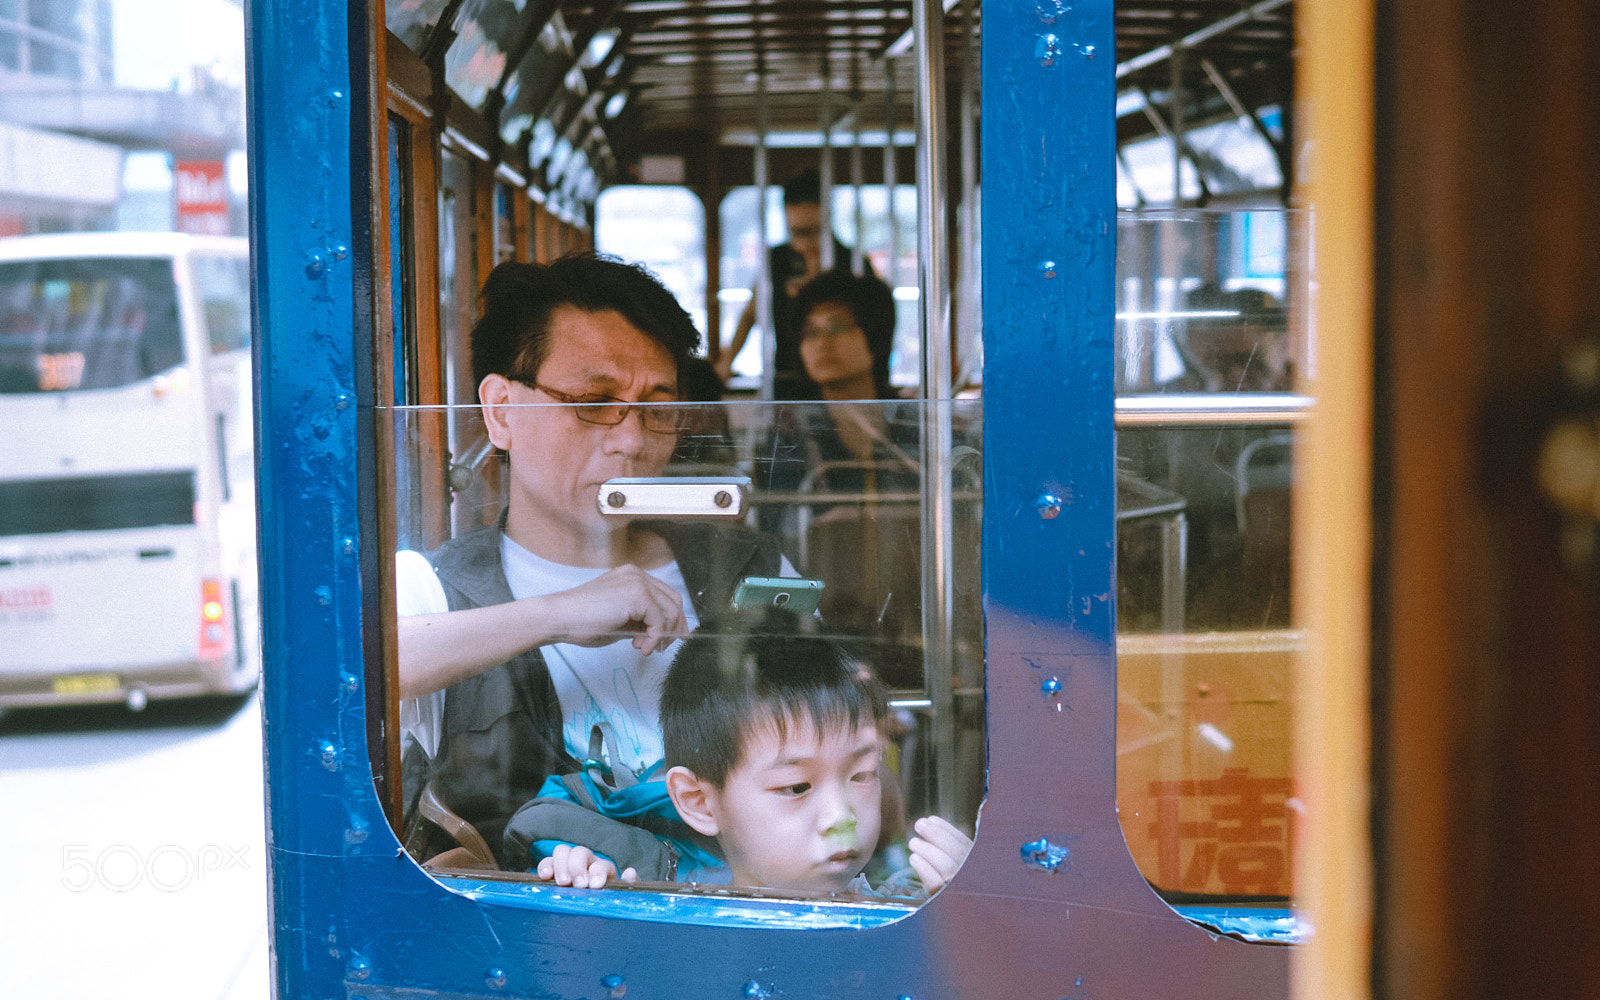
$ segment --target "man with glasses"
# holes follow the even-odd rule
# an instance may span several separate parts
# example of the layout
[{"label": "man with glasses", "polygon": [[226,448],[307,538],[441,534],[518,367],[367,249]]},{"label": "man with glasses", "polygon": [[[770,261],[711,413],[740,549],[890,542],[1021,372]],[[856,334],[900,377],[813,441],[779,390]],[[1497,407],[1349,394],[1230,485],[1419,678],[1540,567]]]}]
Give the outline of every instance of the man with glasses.
[{"label": "man with glasses", "polygon": [[506,454],[507,507],[498,524],[452,540],[432,553],[400,552],[396,561],[400,688],[408,846],[424,858],[453,844],[434,826],[417,820],[415,804],[423,791],[475,827],[504,866],[521,867],[520,860],[500,857],[503,828],[514,811],[536,795],[546,776],[589,756],[590,730],[599,723],[610,728],[610,766],[639,770],[662,759],[657,693],[675,642],[695,626],[701,614],[723,609],[743,576],[775,576],[787,569],[775,547],[752,532],[700,524],[641,522],[599,513],[599,486],[610,478],[658,476],[674,452],[685,407],[679,404],[679,372],[700,336],[677,300],[646,270],[609,258],[582,254],[547,265],[501,263],[484,284],[482,317],[472,332],[473,366],[490,441]]}]

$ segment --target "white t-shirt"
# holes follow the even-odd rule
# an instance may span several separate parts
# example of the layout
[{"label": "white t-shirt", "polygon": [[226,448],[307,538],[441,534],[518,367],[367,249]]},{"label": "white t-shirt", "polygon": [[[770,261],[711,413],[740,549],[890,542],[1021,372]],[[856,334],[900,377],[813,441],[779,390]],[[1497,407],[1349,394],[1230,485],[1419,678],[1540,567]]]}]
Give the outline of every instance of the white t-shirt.
[{"label": "white t-shirt", "polygon": [[[580,760],[587,758],[591,726],[609,721],[620,745],[606,749],[628,767],[639,771],[663,759],[659,714],[660,684],[682,641],[645,657],[626,638],[602,647],[590,648],[561,643],[540,647],[560,703],[563,735],[567,750]],[[574,567],[552,562],[532,553],[502,534],[500,539],[502,563],[511,594],[517,600],[573,589],[609,572],[606,568]],[[411,550],[396,553],[397,606],[400,617],[449,611],[444,590],[426,557]],[[419,698],[399,702],[402,737],[417,740],[430,758],[437,754],[442,729],[445,689]],[[699,623],[679,565],[675,561],[647,572],[681,594],[687,629],[693,630]]]}]

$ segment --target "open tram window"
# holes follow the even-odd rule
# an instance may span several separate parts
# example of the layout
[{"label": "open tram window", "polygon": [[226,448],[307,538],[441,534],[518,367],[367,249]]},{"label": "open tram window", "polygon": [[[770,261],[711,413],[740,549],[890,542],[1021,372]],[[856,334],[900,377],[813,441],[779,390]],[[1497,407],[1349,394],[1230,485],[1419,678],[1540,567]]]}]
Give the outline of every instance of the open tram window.
[{"label": "open tram window", "polygon": [[607,188],[596,201],[595,250],[646,265],[672,292],[699,329],[706,329],[705,209],[696,194],[686,187],[665,185],[623,185]]},{"label": "open tram window", "polygon": [[1295,430],[1308,402],[1289,391],[1305,349],[1290,335],[1289,314],[1304,307],[1305,283],[1286,252],[1305,220],[1301,212],[1252,210],[1237,212],[1185,210],[1123,213],[1119,224],[1117,356],[1118,800],[1124,835],[1144,875],[1164,898],[1203,920],[1206,906],[1284,907],[1292,902],[1294,828],[1300,807],[1293,782],[1293,663],[1303,643],[1291,609],[1292,555],[1290,529]]},{"label": "open tram window", "polygon": [[[914,387],[919,381],[920,350],[917,273],[917,201],[915,185],[897,184],[891,200],[884,184],[862,184],[858,232],[855,188],[842,184],[835,187],[830,202],[837,263],[844,264],[859,241],[866,268],[889,284],[894,294],[896,325],[890,365],[890,382],[897,387]],[[719,208],[721,258],[719,268],[720,336],[724,346],[738,343],[736,334],[753,299],[761,258],[759,220],[756,213],[757,189],[749,185],[729,191]],[[789,244],[784,185],[776,183],[768,189],[765,211],[769,248]],[[759,337],[752,334],[729,362],[733,375],[752,380],[760,378],[763,362]],[[801,180],[803,170],[789,181]]]},{"label": "open tram window", "polygon": [[[964,859],[984,794],[986,735],[979,543],[982,486],[981,403],[902,400],[918,369],[917,204],[903,131],[912,97],[878,61],[882,31],[905,32],[906,13],[863,10],[793,20],[808,52],[773,49],[772,135],[788,160],[774,168],[769,244],[788,240],[777,186],[820,159],[816,101],[794,85],[830,62],[832,136],[842,138],[849,90],[860,137],[884,136],[865,170],[839,148],[831,200],[834,232],[862,251],[886,306],[864,386],[847,395],[773,403],[690,388],[668,349],[670,385],[638,366],[666,344],[651,331],[664,315],[697,342],[708,324],[739,320],[728,293],[750,290],[766,250],[753,238],[757,211],[748,79],[717,76],[716,116],[665,110],[653,77],[704,55],[661,51],[654,18],[575,5],[429,3],[392,6],[385,55],[390,116],[391,262],[408,283],[394,286],[396,378],[416,390],[379,409],[378,425],[393,464],[385,537],[393,539],[394,661],[384,663],[385,802],[410,855],[459,890],[475,893],[467,878],[509,883],[519,905],[543,905],[532,848],[546,836],[512,837],[513,820],[554,775],[618,782],[668,755],[658,689],[692,627],[704,625],[753,655],[773,631],[794,662],[838,661],[832,702],[758,702],[733,733],[741,748],[755,736],[871,734],[866,755],[841,772],[846,792],[871,783],[876,810],[857,797],[830,830],[840,844],[816,863],[865,872],[891,920],[919,899],[909,872],[929,857],[904,828],[908,817],[940,816],[930,838],[946,857],[921,888],[932,889]],[[592,299],[524,313],[513,325],[570,332],[574,315],[607,336],[480,359],[473,325],[496,310],[478,293],[493,269],[554,261],[596,243],[660,276],[640,312]],[[746,864],[724,834],[698,829],[730,879],[757,894],[804,897],[854,890],[852,883],[796,879]],[[703,491],[714,480],[708,512],[672,506],[634,516],[629,490]],[[798,777],[766,789],[802,799],[820,782]],[[827,322],[816,341],[857,346],[842,323]],[[541,272],[521,271],[525,291],[547,285]],[[718,204],[721,228],[708,232],[705,206]],[[651,481],[601,493],[612,479]],[[730,230],[728,208],[748,209]],[[657,172],[674,161],[681,181]],[[753,55],[737,41],[734,62]]]},{"label": "open tram window", "polygon": [[[438,493],[471,510],[439,548],[397,552],[399,719],[405,807],[399,834],[413,857],[442,877],[539,884],[539,861],[597,831],[591,845],[660,891],[845,898],[912,906],[952,874],[969,847],[984,789],[983,625],[980,605],[981,403],[903,401],[678,403],[670,343],[685,351],[697,337],[686,313],[657,340],[615,310],[585,311],[561,303],[550,310],[544,346],[510,354],[511,379],[490,369],[482,380],[487,406],[393,408],[392,441],[429,441],[470,416],[484,421],[493,447],[482,462],[408,488]],[[670,757],[675,718],[661,687],[692,652],[749,667],[752,688],[713,692],[697,681],[686,689],[715,703],[735,746],[719,763]],[[949,595],[925,595],[921,435],[932,420],[948,424],[954,446],[938,476],[950,485]],[[777,840],[778,819],[803,811],[802,800],[836,812],[832,822],[805,828],[778,859],[753,857],[748,844]],[[515,283],[484,296],[484,324],[553,273],[507,266],[490,280]],[[637,294],[664,307],[671,293],[635,271],[624,280],[653,285]],[[680,799],[669,777],[684,767],[705,782]],[[694,825],[693,803],[723,805],[713,826]],[[737,796],[759,754],[767,767],[746,799]],[[765,803],[755,825],[734,801]],[[625,266],[581,261],[556,265],[571,271]],[[396,511],[429,505],[395,496]],[[636,824],[603,813],[641,812]]]}]

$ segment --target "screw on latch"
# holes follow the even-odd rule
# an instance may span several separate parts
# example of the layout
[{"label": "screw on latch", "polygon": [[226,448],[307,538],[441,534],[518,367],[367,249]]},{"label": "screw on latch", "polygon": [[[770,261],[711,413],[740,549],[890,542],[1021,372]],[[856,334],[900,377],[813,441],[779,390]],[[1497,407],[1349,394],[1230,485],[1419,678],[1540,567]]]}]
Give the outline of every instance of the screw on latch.
[{"label": "screw on latch", "polygon": [[1563,355],[1563,400],[1543,428],[1535,457],[1537,481],[1546,500],[1561,515],[1560,556],[1570,572],[1584,577],[1597,572],[1596,557],[1600,550],[1600,340],[1590,337],[1572,344]]},{"label": "screw on latch", "polygon": [[626,502],[626,495],[620,491],[613,491],[607,497],[607,502],[610,507],[615,508],[620,508],[624,506]]},{"label": "screw on latch", "polygon": [[727,508],[732,504],[733,500],[732,495],[726,491],[718,491],[713,498],[715,505],[720,508]]}]

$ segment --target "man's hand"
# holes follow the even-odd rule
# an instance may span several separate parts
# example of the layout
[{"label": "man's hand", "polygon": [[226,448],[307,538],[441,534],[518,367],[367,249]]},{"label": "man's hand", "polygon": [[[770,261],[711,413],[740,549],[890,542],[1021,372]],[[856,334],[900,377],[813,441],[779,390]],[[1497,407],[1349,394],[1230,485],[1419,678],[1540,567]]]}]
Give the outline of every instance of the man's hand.
[{"label": "man's hand", "polygon": [[646,655],[664,650],[687,631],[681,596],[675,589],[637,567],[630,564],[618,567],[581,586],[540,597],[548,613],[547,628],[552,637],[550,641],[590,647],[607,646],[622,636],[631,635],[634,647]]},{"label": "man's hand", "polygon": [[540,860],[534,873],[540,880],[553,881],[558,885],[582,888],[603,888],[612,877],[623,883],[635,883],[638,879],[637,871],[630,866],[618,877],[615,865],[611,861],[596,856],[589,848],[565,844],[555,846],[553,854]]},{"label": "man's hand", "polygon": [[961,866],[974,843],[947,821],[937,816],[927,816],[912,824],[916,835],[909,839],[910,863],[930,895],[943,887]]}]

